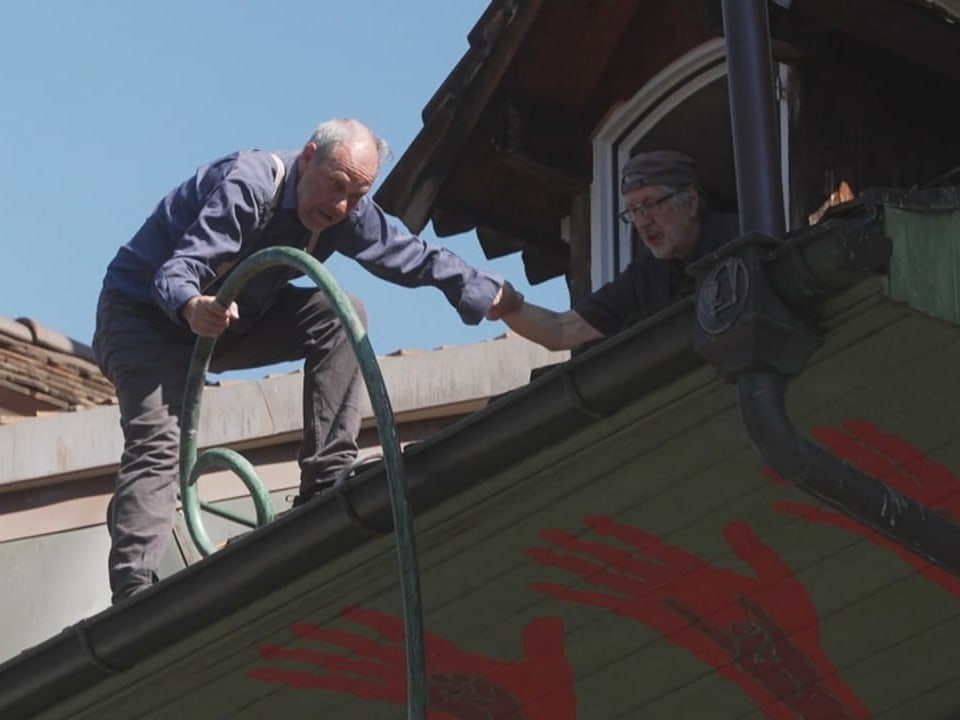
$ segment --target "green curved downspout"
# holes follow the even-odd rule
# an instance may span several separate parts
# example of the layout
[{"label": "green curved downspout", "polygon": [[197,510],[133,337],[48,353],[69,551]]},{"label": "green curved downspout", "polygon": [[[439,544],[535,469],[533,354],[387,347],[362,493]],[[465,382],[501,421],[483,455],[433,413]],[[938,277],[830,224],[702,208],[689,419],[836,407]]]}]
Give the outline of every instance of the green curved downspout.
[{"label": "green curved downspout", "polygon": [[[258,251],[242,262],[228,275],[217,295],[217,301],[225,307],[235,300],[241,289],[254,275],[273,265],[287,265],[298,269],[311,279],[329,298],[354,347],[375,415],[387,473],[399,562],[405,632],[407,663],[408,719],[424,720],[426,708],[426,678],[419,576],[411,515],[405,486],[402,481],[400,448],[396,426],[383,379],[367,334],[349,299],[319,261],[299,249],[277,247]],[[205,471],[215,467],[230,469],[239,476],[251,493],[257,512],[257,526],[269,522],[273,516],[270,500],[252,465],[239,454],[228,449],[211,449],[197,457],[197,441],[202,393],[215,339],[199,337],[189,367],[181,418],[180,487],[186,522],[193,541],[205,557],[215,550],[200,521],[200,508],[248,525],[252,523],[199,501],[196,486],[197,479]]]}]

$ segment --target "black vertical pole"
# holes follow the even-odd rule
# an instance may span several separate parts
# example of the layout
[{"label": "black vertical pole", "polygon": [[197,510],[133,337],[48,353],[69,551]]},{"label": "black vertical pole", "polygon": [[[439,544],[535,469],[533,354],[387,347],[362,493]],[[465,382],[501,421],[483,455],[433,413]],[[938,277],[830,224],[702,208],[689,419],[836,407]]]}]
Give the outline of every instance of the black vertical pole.
[{"label": "black vertical pole", "polygon": [[775,111],[773,67],[766,0],[722,0],[722,12],[728,64],[728,80],[741,234],[756,232],[778,238],[784,235],[784,224]]}]

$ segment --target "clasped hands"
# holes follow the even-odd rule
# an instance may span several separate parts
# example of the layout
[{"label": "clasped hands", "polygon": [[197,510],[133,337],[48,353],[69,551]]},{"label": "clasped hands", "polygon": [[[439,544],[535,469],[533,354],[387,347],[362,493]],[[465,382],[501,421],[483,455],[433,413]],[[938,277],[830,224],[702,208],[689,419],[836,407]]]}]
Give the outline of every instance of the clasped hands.
[{"label": "clasped hands", "polygon": [[504,284],[498,292],[491,306],[486,313],[485,318],[492,321],[499,320],[506,316],[519,310],[524,305],[524,298],[523,294],[517,291],[510,283],[505,281]]}]

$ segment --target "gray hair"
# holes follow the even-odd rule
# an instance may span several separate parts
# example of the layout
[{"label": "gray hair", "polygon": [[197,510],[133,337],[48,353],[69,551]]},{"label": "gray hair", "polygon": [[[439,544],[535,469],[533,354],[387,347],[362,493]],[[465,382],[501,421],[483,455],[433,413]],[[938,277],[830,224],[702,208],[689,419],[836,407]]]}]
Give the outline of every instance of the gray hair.
[{"label": "gray hair", "polygon": [[313,132],[308,141],[318,147],[314,160],[318,162],[327,158],[337,146],[361,134],[367,134],[373,140],[378,154],[378,158],[382,162],[392,156],[390,148],[385,140],[377,136],[366,126],[356,120],[348,118],[338,118],[325,121],[318,125]]}]

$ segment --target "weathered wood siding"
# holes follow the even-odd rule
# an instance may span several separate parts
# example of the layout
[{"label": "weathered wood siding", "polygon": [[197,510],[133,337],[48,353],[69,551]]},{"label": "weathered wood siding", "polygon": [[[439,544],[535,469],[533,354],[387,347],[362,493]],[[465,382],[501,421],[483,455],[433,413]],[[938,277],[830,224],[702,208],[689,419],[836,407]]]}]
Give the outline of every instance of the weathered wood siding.
[{"label": "weathered wood siding", "polygon": [[[729,387],[706,368],[658,390],[558,447],[551,447],[417,520],[433,700],[449,712],[430,717],[609,718],[949,717],[960,710],[960,579],[917,562],[800,492],[768,477],[744,434]],[[396,718],[405,716],[401,618],[392,538],[380,538],[93,690],[44,718]],[[960,430],[953,419],[960,396],[958,329],[886,300],[879,283],[868,283],[834,302],[823,316],[828,340],[788,395],[796,427],[920,499],[944,511],[960,506]]]}]

